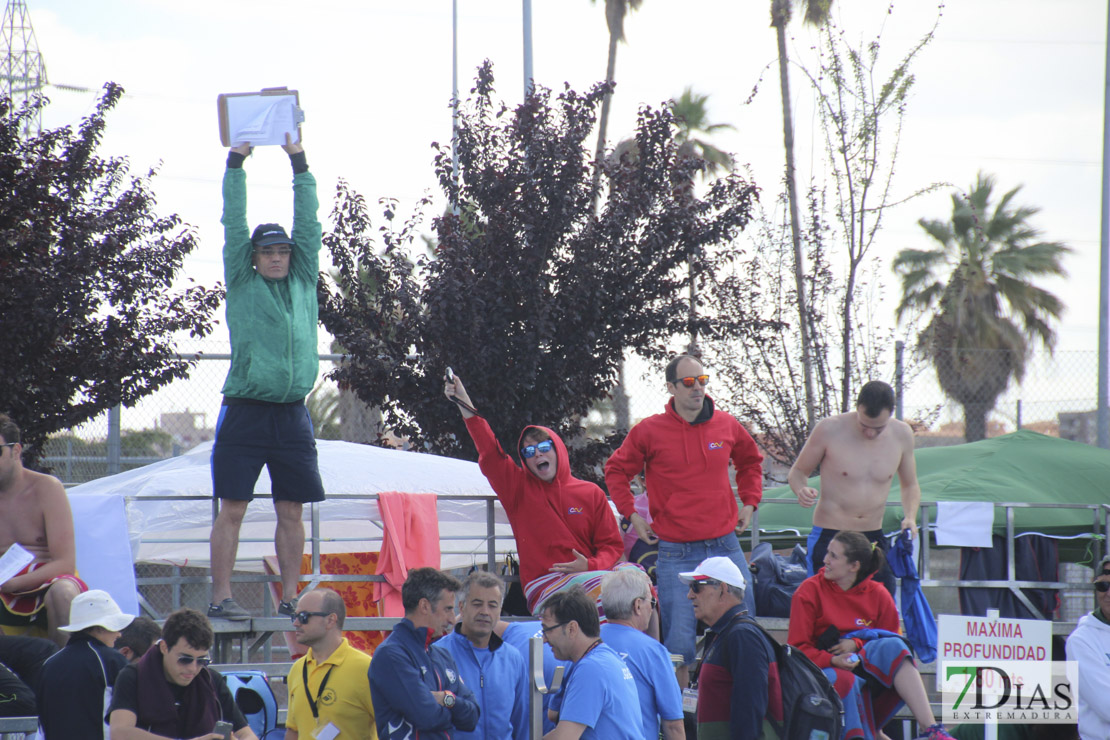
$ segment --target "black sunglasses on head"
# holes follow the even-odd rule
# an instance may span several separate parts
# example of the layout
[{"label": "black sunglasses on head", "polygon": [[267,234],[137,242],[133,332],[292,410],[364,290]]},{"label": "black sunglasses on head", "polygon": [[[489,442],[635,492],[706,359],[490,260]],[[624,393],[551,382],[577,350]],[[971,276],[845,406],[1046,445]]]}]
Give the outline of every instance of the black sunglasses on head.
[{"label": "black sunglasses on head", "polygon": [[709,586],[717,586],[721,584],[721,581],[710,579],[704,579],[702,580],[694,580],[688,585],[695,595],[696,594],[700,593],[702,587]]}]

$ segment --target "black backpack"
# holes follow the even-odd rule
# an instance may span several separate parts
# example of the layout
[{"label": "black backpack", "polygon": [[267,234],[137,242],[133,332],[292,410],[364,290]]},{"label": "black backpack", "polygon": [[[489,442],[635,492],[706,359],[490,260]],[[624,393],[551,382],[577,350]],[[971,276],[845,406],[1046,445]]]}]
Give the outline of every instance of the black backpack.
[{"label": "black backpack", "polygon": [[800,650],[789,645],[782,645],[754,620],[742,616],[740,620],[746,622],[757,628],[771,647],[776,659],[781,689],[784,720],[782,724],[771,721],[781,740],[839,740],[843,733],[844,713],[842,703],[832,684],[819,668]]}]

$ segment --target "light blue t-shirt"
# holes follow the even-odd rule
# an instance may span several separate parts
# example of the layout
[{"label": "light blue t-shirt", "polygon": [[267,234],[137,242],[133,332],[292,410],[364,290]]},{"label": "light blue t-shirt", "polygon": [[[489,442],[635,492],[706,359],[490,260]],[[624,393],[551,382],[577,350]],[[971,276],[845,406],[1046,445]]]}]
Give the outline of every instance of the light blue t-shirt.
[{"label": "light blue t-shirt", "polygon": [[602,641],[618,654],[631,672],[636,683],[643,726],[643,736],[645,740],[657,740],[660,733],[660,720],[683,720],[682,698],[668,652],[662,644],[636,629],[622,624],[607,623],[600,626]]},{"label": "light blue t-shirt", "polygon": [[585,725],[586,729],[581,737],[587,740],[642,740],[642,724],[635,682],[631,673],[616,652],[602,643],[587,652],[573,667],[564,692],[559,721],[570,721]]}]

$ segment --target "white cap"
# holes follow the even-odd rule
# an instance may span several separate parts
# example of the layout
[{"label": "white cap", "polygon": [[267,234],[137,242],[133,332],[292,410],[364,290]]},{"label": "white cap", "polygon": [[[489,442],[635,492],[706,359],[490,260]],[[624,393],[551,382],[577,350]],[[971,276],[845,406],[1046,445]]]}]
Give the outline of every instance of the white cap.
[{"label": "white cap", "polygon": [[746,589],[747,585],[746,581],[738,566],[727,557],[721,556],[717,556],[704,559],[694,571],[678,573],[679,579],[688,584],[695,581],[704,581],[708,579],[716,580],[737,588]]},{"label": "white cap", "polygon": [[70,623],[58,629],[68,632],[77,632],[93,626],[99,626],[114,632],[121,630],[133,621],[134,616],[124,613],[108,593],[102,590],[90,590],[76,596],[70,605]]}]

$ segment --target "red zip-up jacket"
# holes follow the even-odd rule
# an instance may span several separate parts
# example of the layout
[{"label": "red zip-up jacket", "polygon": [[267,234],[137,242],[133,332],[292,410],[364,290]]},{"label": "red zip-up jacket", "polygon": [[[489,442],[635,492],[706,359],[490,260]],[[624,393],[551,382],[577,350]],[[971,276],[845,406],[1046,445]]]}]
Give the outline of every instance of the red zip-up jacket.
[{"label": "red zip-up jacket", "polygon": [[743,504],[758,507],[762,494],[762,455],[752,437],[736,419],[727,413],[714,409],[712,401],[707,395],[708,419],[691,424],[677,414],[671,401],[666,404],[664,413],[650,416],[634,426],[619,449],[610,457],[605,466],[605,480],[611,497],[621,515],[630,516],[635,510],[629,481],[646,468],[646,486],[653,530],[660,539],[670,542],[689,542],[720,537],[734,531],[738,518],[738,509],[729,478],[729,461],[735,466],[738,495]]},{"label": "red zip-up jacket", "polygon": [[548,574],[553,564],[574,561],[573,549],[587,556],[587,570],[609,570],[623,556],[623,543],[617,523],[604,492],[595,484],[572,477],[566,446],[558,435],[546,427],[528,426],[521,432],[521,440],[530,429],[538,429],[547,433],[554,443],[557,456],[557,473],[551,482],[543,482],[528,469],[520,467],[504,452],[487,422],[479,416],[472,416],[465,423],[479,453],[479,465],[505,510],[514,534],[520,559],[522,585],[526,585],[536,578]]},{"label": "red zip-up jacket", "polygon": [[[817,574],[804,580],[794,593],[791,603],[788,643],[802,650],[819,668],[831,667],[832,654],[816,646],[825,631],[832,625],[842,635],[858,630],[871,628],[900,633],[898,610],[893,599],[883,585],[873,580],[870,576],[846,591],[833,581],[826,579],[822,567]],[[861,647],[864,641],[856,639]]]}]

